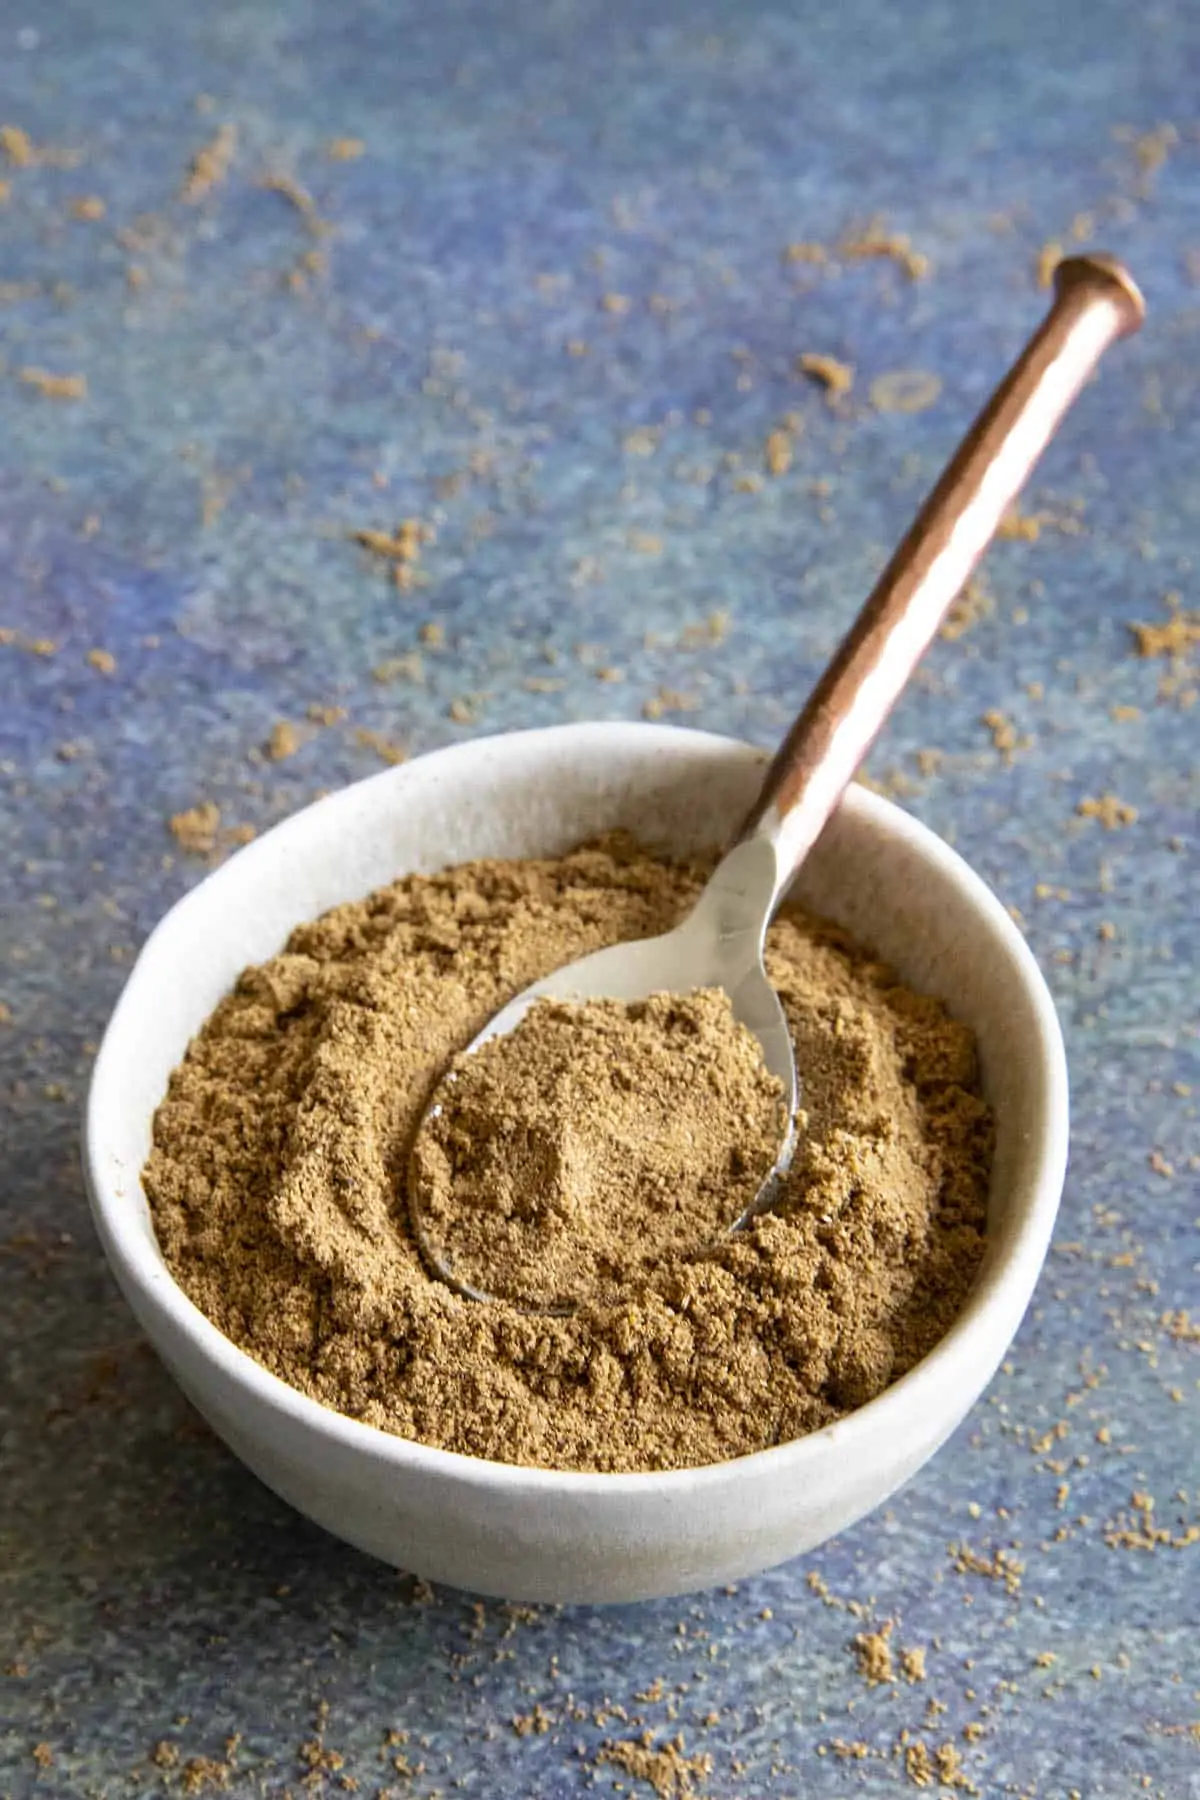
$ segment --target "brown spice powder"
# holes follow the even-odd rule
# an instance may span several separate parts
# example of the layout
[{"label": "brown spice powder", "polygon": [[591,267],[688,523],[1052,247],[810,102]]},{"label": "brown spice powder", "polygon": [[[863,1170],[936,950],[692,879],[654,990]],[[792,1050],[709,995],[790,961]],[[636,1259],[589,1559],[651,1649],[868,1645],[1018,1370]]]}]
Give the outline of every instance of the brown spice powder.
[{"label": "brown spice powder", "polygon": [[632,1005],[601,999],[580,1006],[547,1000],[535,1004],[512,1033],[456,1060],[430,1119],[417,1138],[410,1177],[429,1239],[455,1277],[478,1292],[542,1307],[595,1301],[614,1306],[667,1260],[690,1256],[717,1242],[751,1202],[774,1163],[786,1124],[780,1084],[767,1073],[755,1037],[733,1017],[731,1002],[720,989],[685,996],[660,994]]},{"label": "brown spice powder", "polygon": [[87,376],[77,373],[56,373],[32,365],[17,370],[17,377],[25,385],[37,391],[47,398],[72,401],[86,399],[88,394]]},{"label": "brown spice powder", "polygon": [[806,351],[797,358],[797,366],[800,372],[811,377],[825,388],[828,398],[834,400],[850,392],[854,383],[854,371],[853,366],[827,354]]},{"label": "brown spice powder", "polygon": [[196,854],[206,854],[215,849],[221,821],[221,811],[214,801],[206,800],[170,816],[167,822],[169,830],[184,850]]},{"label": "brown spice powder", "polygon": [[227,176],[237,150],[238,133],[235,125],[227,123],[220,126],[212,140],[197,151],[191,162],[180,192],[181,199],[188,203],[196,203],[222,184]]},{"label": "brown spice powder", "polygon": [[611,1764],[652,1788],[660,1800],[689,1800],[696,1794],[695,1781],[702,1780],[713,1771],[712,1755],[704,1751],[688,1758],[685,1753],[682,1735],[664,1743],[656,1744],[652,1733],[647,1730],[637,1739],[609,1740],[602,1746],[597,1761],[601,1764]]},{"label": "brown spice powder", "polygon": [[554,860],[479,862],[398,883],[294,930],[282,954],[244,974],[195,1039],[158,1112],[144,1180],[165,1258],[187,1293],[230,1338],[282,1378],[334,1409],[400,1435],[465,1453],[533,1466],[614,1471],[698,1466],[788,1441],[869,1400],[929,1351],[957,1314],[981,1257],[992,1124],[977,1089],[972,1035],[836,928],[789,909],[771,927],[767,964],[791,1025],[803,1087],[802,1138],[777,1208],[709,1256],[670,1255],[612,1305],[592,1304],[563,1319],[463,1299],[427,1273],[409,1229],[404,1182],[412,1134],[440,1074],[499,1006],[534,978],[604,945],[669,929],[698,893],[712,862],[664,863],[619,834]]},{"label": "brown spice powder", "polygon": [[942,387],[941,378],[931,372],[915,369],[899,369],[881,374],[872,381],[869,392],[871,402],[877,410],[887,413],[918,413],[927,409],[938,400]]}]

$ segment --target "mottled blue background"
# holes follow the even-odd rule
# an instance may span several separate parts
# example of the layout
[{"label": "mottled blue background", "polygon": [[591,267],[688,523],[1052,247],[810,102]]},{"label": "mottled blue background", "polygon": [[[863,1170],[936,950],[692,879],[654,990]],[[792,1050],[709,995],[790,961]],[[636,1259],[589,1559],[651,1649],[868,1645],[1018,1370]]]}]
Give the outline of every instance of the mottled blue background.
[{"label": "mottled blue background", "polygon": [[[1161,620],[1168,591],[1195,607],[1200,315],[1200,13],[1175,3],[803,5],[741,0],[389,4],[6,0],[0,8],[0,120],[80,157],[0,170],[0,627],[3,914],[0,1050],[5,1157],[0,1209],[0,1794],[162,1795],[220,1780],[235,1794],[323,1792],[567,1796],[631,1779],[595,1761],[604,1739],[676,1732],[713,1762],[696,1791],[717,1797],[887,1795],[908,1788],[902,1734],[955,1745],[985,1795],[1200,1796],[1200,1547],[1111,1548],[1136,1489],[1175,1537],[1198,1515],[1197,1350],[1161,1322],[1197,1299],[1196,722],[1185,673],[1134,656],[1129,620]],[[314,794],[379,766],[360,729],[424,750],[469,733],[568,718],[636,716],[662,686],[694,704],[693,721],[772,743],[840,633],[945,454],[1042,309],[1035,262],[1046,242],[1097,242],[1126,256],[1148,292],[1151,321],[1084,396],[1025,501],[1082,527],[998,544],[985,570],[990,607],[962,638],[940,642],[873,759],[871,772],[964,852],[1021,914],[1062,1009],[1075,1084],[1073,1159],[1055,1251],[1009,1363],[959,1435],[889,1509],[807,1560],[729,1593],[617,1611],[509,1612],[444,1590],[431,1597],[294,1518],[209,1437],[138,1340],[93,1242],[76,1165],[76,1116],[91,1053],[141,935],[205,867],[168,834],[167,816],[211,798],[223,824],[265,826]],[[918,283],[892,261],[783,262],[789,241],[836,243],[877,214],[931,261]],[[416,588],[402,594],[346,534],[410,515],[437,524]],[[855,1669],[853,1634],[895,1618],[894,1643],[927,1648],[926,1682],[869,1687]],[[227,122],[239,136],[228,178],[194,205],[179,199],[190,158]],[[936,373],[941,396],[919,415],[876,411],[869,384],[896,368]],[[259,754],[270,729],[315,703],[347,710],[282,763]],[[838,411],[793,369],[805,349],[853,362],[857,386]],[[789,413],[801,424],[791,472],[757,484],[766,434]],[[951,1544],[1025,1563],[1019,1590],[956,1568]],[[446,628],[418,683],[371,672],[415,648],[424,621]],[[24,367],[87,376],[86,400],[51,400],[20,379]],[[1106,792],[1137,807],[1136,823],[1110,832],[1075,808]],[[303,183],[328,233],[260,179],[273,171]],[[1007,760],[982,717],[996,709],[1030,742]],[[723,645],[679,639],[717,608],[731,614]],[[542,1704],[549,1729],[520,1736],[510,1721]],[[334,137],[362,138],[358,160],[330,159]],[[72,216],[79,195],[103,199],[103,220]],[[409,1731],[405,1777],[384,1731]],[[648,457],[623,443],[639,427],[655,433]],[[180,1766],[147,1760],[165,1739]]]}]

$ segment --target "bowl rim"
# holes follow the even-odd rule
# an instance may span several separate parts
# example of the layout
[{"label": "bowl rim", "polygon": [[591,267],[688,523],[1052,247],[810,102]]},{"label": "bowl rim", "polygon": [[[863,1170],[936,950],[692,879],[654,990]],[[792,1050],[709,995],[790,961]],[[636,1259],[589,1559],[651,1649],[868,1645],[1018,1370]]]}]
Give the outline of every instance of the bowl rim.
[{"label": "bowl rim", "polygon": [[103,1167],[97,1146],[102,1116],[121,1092],[117,1060],[148,953],[188,913],[214,901],[228,875],[320,808],[334,812],[347,796],[370,786],[402,787],[408,771],[431,762],[470,762],[515,739],[550,758],[570,739],[637,735],[650,753],[656,741],[684,739],[762,758],[762,748],[724,734],[639,721],[583,721],[494,734],[446,746],[341,788],[290,814],[199,882],[169,908],[145,939],[108,1020],[85,1098],[81,1150],[85,1183],[96,1229],[122,1288],[132,1288],[168,1338],[181,1338],[232,1385],[308,1432],[334,1441],[347,1452],[391,1464],[397,1479],[410,1474],[474,1489],[574,1499],[669,1498],[753,1476],[795,1478],[836,1448],[848,1457],[867,1436],[885,1438],[927,1387],[935,1404],[939,1379],[969,1346],[976,1352],[967,1362],[987,1363],[990,1343],[1003,1336],[998,1362],[1033,1293],[1056,1217],[1068,1156],[1069,1104],[1065,1047],[1054,1003],[1036,960],[1006,909],[975,870],[935,832],[897,805],[855,782],[840,803],[888,838],[899,840],[967,895],[1020,974],[1037,1030],[1027,1049],[1042,1069],[1043,1104],[1033,1197],[1002,1261],[985,1265],[949,1330],[919,1362],[867,1404],[801,1437],[723,1461],[678,1469],[623,1472],[560,1470],[506,1463],[431,1446],[352,1418],[294,1388],[225,1336],[184,1292],[167,1265],[152,1231],[147,1240],[132,1211],[137,1198],[148,1207],[139,1169],[120,1187]]}]

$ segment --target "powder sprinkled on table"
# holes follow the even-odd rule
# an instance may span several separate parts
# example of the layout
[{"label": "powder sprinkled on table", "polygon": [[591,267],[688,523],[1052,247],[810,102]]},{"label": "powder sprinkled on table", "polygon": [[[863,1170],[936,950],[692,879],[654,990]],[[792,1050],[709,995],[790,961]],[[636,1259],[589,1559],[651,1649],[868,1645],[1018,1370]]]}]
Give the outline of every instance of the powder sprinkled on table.
[{"label": "powder sprinkled on table", "polygon": [[351,1417],[440,1447],[525,1465],[594,1470],[659,1469],[707,1464],[796,1438],[870,1399],[932,1348],[959,1310],[982,1254],[992,1121],[977,1090],[972,1035],[837,929],[785,908],[768,935],[768,969],[793,1032],[804,1104],[799,1146],[775,1209],[711,1252],[666,1254],[612,1303],[590,1302],[569,1318],[531,1316],[509,1302],[475,1303],[429,1275],[411,1232],[404,1184],[413,1132],[443,1071],[499,1007],[528,983],[592,949],[669,929],[698,895],[712,859],[670,865],[618,835],[556,859],[483,862],[404,880],[295,929],[281,954],[243,975],[194,1040],[158,1111],[144,1181],[165,1259],[188,1294],[228,1336],[287,1382]]}]

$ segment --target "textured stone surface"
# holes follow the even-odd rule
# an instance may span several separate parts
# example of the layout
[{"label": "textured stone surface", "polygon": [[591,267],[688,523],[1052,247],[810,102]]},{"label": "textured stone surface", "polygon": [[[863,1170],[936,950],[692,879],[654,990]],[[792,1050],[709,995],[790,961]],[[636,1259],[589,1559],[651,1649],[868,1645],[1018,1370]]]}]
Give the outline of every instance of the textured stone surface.
[{"label": "textured stone surface", "polygon": [[[1,879],[0,1090],[6,1125],[0,1239],[0,1794],[328,1791],[557,1796],[646,1785],[596,1760],[605,1741],[681,1731],[709,1796],[892,1794],[911,1784],[900,1734],[957,1749],[985,1794],[1200,1795],[1199,1548],[1109,1546],[1136,1490],[1177,1538],[1198,1515],[1197,1349],[1161,1323],[1197,1298],[1196,717],[1163,661],[1138,660],[1127,622],[1160,619],[1168,590],[1196,605],[1200,19],[1180,0],[1136,14],[1122,3],[796,7],[745,1],[318,6],[51,0],[0,10],[0,119],[81,158],[0,170],[0,626]],[[700,723],[773,741],[955,437],[1039,312],[1038,251],[1078,237],[1125,253],[1148,290],[1152,323],[1085,395],[1025,503],[1060,520],[990,556],[987,610],[964,636],[937,646],[871,767],[1018,906],[1062,1008],[1074,1080],[1074,1156],[1054,1255],[1004,1373],[959,1435],[889,1509],[809,1559],[730,1593],[613,1612],[513,1613],[447,1591],[428,1597],[290,1515],[207,1435],[138,1340],[92,1240],[76,1165],[76,1114],[91,1052],[140,936],[205,867],[167,833],[167,815],[212,799],[223,824],[263,827],[316,792],[379,766],[365,730],[418,752],[467,733],[566,718],[636,715],[663,688]],[[931,261],[920,282],[889,260],[782,261],[788,242],[836,243],[876,213]],[[411,516],[437,525],[408,593],[346,535]],[[895,1644],[926,1647],[925,1683],[867,1686],[852,1639],[892,1618]],[[936,374],[941,394],[921,413],[879,412],[870,384],[898,368]],[[192,204],[179,198],[191,158],[230,122],[239,136],[225,180]],[[283,762],[260,757],[271,728],[315,703],[347,709]],[[852,361],[857,385],[838,411],[793,369],[805,349]],[[952,1544],[1025,1563],[1019,1587],[956,1567]],[[790,413],[799,421],[790,471],[761,481],[765,437]],[[87,376],[86,399],[52,399],[19,377],[22,368]],[[1137,807],[1137,822],[1108,831],[1076,806],[1108,792]],[[381,683],[371,671],[412,652],[432,619],[447,643]],[[988,711],[1012,721],[1021,745],[1010,758],[994,746]],[[315,213],[260,182],[272,172],[303,183]],[[725,642],[686,628],[727,610]],[[102,219],[72,216],[81,195],[104,200]],[[333,160],[327,142],[351,136],[362,156]]]}]

